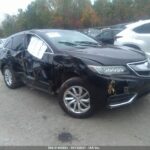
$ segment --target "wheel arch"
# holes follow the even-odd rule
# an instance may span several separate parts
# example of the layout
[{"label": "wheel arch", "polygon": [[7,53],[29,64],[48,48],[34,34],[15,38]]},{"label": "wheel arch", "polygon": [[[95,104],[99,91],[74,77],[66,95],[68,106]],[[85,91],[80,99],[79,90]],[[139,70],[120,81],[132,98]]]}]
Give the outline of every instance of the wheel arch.
[{"label": "wheel arch", "polygon": [[2,63],[1,66],[1,72],[3,76],[4,72],[2,71],[4,71],[4,67],[8,65],[6,63]]},{"label": "wheel arch", "polygon": [[57,81],[58,82],[53,85],[55,85],[54,90],[55,91],[59,90],[64,83],[71,78],[75,77],[79,77],[81,76],[77,73],[70,71],[71,72],[66,72],[62,73]]},{"label": "wheel arch", "polygon": [[71,72],[67,72],[63,73],[63,75],[61,77],[61,84],[62,84],[69,79],[73,77],[79,77],[80,76],[79,73]]},{"label": "wheel arch", "polygon": [[11,67],[13,70],[13,65],[12,64],[8,62],[7,64],[7,62],[3,62],[0,67],[1,67],[1,73],[3,74],[4,67],[7,66]]}]

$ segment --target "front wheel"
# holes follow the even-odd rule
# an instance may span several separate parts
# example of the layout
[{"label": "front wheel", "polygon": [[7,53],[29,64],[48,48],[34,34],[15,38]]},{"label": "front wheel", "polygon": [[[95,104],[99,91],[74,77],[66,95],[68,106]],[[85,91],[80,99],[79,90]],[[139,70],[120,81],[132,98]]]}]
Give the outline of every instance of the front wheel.
[{"label": "front wheel", "polygon": [[60,105],[63,109],[66,112],[71,116],[77,118],[86,118],[92,115],[95,109],[95,105],[93,99],[92,101],[92,96],[88,86],[84,83],[82,79],[75,77],[66,81],[62,86],[60,90],[60,97],[59,101]]}]

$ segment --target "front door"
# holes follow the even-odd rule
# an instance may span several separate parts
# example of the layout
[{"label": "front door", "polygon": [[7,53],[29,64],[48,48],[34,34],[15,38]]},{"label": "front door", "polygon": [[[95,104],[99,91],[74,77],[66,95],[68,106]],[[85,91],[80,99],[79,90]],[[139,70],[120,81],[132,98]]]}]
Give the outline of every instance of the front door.
[{"label": "front door", "polygon": [[24,62],[26,70],[26,74],[28,78],[32,80],[32,82],[31,83],[38,86],[42,86],[42,84],[47,85],[49,86],[53,79],[53,77],[52,72],[53,68],[52,64],[53,56],[48,46],[43,40],[36,36],[31,34],[27,34],[26,37],[26,49],[24,58]]}]

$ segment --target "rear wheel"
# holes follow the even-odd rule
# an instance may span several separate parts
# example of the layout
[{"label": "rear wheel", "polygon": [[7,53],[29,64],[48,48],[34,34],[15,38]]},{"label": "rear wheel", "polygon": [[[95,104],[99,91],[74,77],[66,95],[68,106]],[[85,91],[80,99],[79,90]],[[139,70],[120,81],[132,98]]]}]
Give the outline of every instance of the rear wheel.
[{"label": "rear wheel", "polygon": [[74,77],[66,81],[62,86],[60,90],[60,101],[59,99],[60,105],[63,109],[66,112],[71,116],[75,117],[76,118],[86,118],[92,115],[95,109],[95,105],[93,99],[92,101],[92,96],[90,91],[87,85],[79,78]]},{"label": "rear wheel", "polygon": [[21,86],[21,82],[17,80],[16,76],[14,72],[10,67],[6,66],[5,66],[3,70],[4,79],[6,86],[12,89],[19,88],[17,87]]}]

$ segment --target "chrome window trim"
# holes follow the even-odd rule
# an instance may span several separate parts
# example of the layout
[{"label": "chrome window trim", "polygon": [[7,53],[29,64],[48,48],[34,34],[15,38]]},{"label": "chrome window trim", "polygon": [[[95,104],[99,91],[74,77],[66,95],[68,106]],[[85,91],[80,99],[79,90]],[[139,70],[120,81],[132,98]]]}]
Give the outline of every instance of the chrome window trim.
[{"label": "chrome window trim", "polygon": [[136,72],[130,65],[135,65],[141,63],[149,62],[147,58],[146,60],[137,62],[127,63],[127,67],[133,71],[138,77],[141,77],[150,78],[150,76],[141,75]]}]

